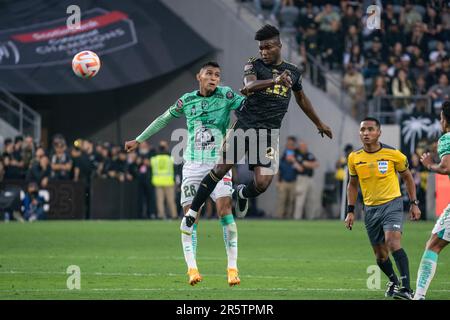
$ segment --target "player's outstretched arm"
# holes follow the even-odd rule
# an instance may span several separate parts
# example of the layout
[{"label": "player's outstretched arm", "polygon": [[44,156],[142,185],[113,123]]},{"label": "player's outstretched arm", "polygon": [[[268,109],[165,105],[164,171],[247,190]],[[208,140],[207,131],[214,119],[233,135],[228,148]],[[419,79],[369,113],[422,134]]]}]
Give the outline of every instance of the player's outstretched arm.
[{"label": "player's outstretched arm", "polygon": [[354,209],[357,198],[358,192],[358,177],[356,176],[351,176],[350,174],[349,181],[347,188],[347,204],[348,202],[347,215],[345,221],[345,225],[347,229],[352,230],[353,225],[354,221]]},{"label": "player's outstretched arm", "polygon": [[[416,195],[416,187],[413,176],[412,177],[411,171],[408,169],[400,173],[401,178],[402,178],[405,183],[407,190],[408,195],[410,200],[417,200]],[[421,212],[419,208],[416,204],[411,204],[410,207],[410,216],[411,220],[419,220],[421,215]]]},{"label": "player's outstretched arm", "polygon": [[432,157],[431,157],[430,153],[424,153],[421,157],[420,161],[421,161],[424,166],[430,171],[435,172],[439,174],[446,175],[450,175],[450,154],[446,155],[445,155],[441,158],[441,162],[438,164],[433,163]]},{"label": "player's outstretched arm", "polygon": [[294,91],[295,98],[297,103],[302,110],[311,120],[316,126],[319,131],[319,134],[328,136],[331,140],[332,138],[332,133],[331,128],[322,122],[316,113],[310,101],[305,94],[303,90],[299,90],[301,91]]},{"label": "player's outstretched arm", "polygon": [[248,96],[248,95],[258,91],[264,90],[271,87],[275,85],[281,84],[289,88],[292,86],[292,82],[289,70],[285,70],[282,74],[278,76],[274,79],[258,80],[255,74],[251,74],[244,76],[244,87],[240,91],[243,95]]},{"label": "player's outstretched arm", "polygon": [[175,118],[170,111],[169,109],[153,121],[135,140],[127,141],[125,144],[125,149],[128,153],[134,150],[138,147],[140,143],[146,140],[166,126],[171,121]]}]

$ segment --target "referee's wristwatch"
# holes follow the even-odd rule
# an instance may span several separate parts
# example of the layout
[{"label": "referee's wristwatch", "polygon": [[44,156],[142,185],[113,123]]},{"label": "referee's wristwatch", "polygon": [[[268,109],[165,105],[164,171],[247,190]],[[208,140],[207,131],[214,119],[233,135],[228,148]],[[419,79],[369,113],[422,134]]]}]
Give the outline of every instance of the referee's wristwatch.
[{"label": "referee's wristwatch", "polygon": [[410,200],[410,205],[414,205],[418,206],[420,202],[416,199],[414,200]]}]

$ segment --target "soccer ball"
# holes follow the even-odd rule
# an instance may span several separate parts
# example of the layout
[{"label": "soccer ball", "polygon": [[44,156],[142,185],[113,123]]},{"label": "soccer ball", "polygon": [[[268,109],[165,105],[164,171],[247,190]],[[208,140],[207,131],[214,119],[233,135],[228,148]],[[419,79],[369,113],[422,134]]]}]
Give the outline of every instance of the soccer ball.
[{"label": "soccer ball", "polygon": [[98,72],[101,65],[99,57],[94,52],[90,51],[81,51],[75,55],[72,61],[72,70],[77,76],[85,79],[94,77]]}]

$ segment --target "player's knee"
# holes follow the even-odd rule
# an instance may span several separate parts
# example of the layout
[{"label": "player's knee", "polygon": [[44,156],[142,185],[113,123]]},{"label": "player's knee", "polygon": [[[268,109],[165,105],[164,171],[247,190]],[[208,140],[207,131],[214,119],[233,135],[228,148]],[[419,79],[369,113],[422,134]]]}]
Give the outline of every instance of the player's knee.
[{"label": "player's knee", "polygon": [[385,242],[387,247],[388,247],[391,252],[393,252],[399,250],[401,247],[400,240],[396,238],[387,238]]},{"label": "player's knee", "polygon": [[260,178],[255,178],[255,187],[259,193],[262,193],[266,191],[270,184],[271,180],[264,177],[258,177]]},{"label": "player's knee", "polygon": [[228,172],[229,168],[223,165],[216,165],[212,171],[215,176],[219,179],[222,179],[225,175]]},{"label": "player's knee", "polygon": [[229,201],[224,201],[219,205],[217,207],[217,212],[220,217],[224,217],[225,215],[233,213],[232,212],[232,204],[231,199],[230,197]]}]

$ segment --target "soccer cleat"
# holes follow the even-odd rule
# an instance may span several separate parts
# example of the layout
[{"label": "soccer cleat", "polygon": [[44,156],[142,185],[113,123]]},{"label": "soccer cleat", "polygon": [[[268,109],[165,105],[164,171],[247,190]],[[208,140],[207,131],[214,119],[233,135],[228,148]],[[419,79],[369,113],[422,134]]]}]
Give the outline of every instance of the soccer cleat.
[{"label": "soccer cleat", "polygon": [[385,293],[385,297],[393,297],[394,293],[398,292],[399,288],[398,284],[396,284],[393,282],[388,282],[386,286],[387,286],[387,289]]},{"label": "soccer cleat", "polygon": [[193,231],[194,221],[195,223],[195,218],[189,215],[187,215],[183,217],[180,227],[180,231],[185,234],[190,235],[192,235]]},{"label": "soccer cleat", "polygon": [[240,283],[240,279],[238,275],[238,271],[237,269],[229,268],[227,270],[228,279],[228,283],[230,287],[232,286],[239,285]]},{"label": "soccer cleat", "polygon": [[234,191],[233,195],[235,199],[235,213],[238,218],[244,218],[246,215],[248,211],[248,199],[242,198],[239,196],[240,190],[246,186],[242,184],[237,186],[237,187]]},{"label": "soccer cleat", "polygon": [[203,280],[201,275],[199,273],[198,269],[193,268],[189,268],[187,273],[189,277],[189,283],[192,287]]},{"label": "soccer cleat", "polygon": [[404,287],[401,288],[397,290],[399,291],[393,293],[393,298],[399,300],[413,300],[413,291]]}]

